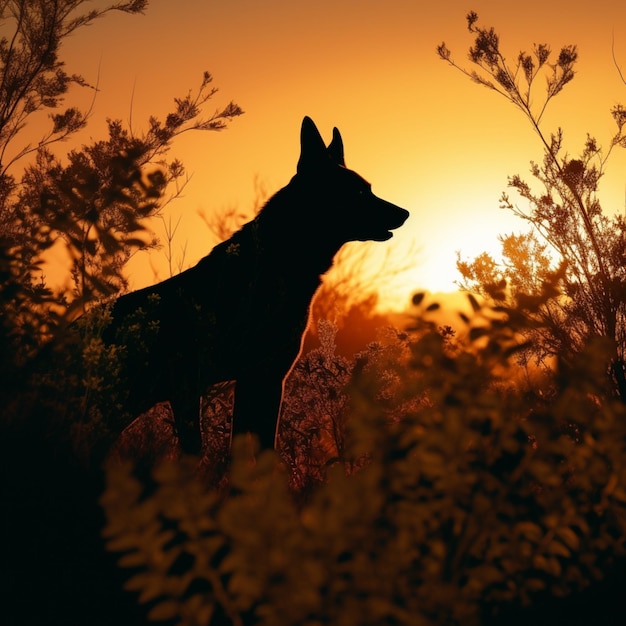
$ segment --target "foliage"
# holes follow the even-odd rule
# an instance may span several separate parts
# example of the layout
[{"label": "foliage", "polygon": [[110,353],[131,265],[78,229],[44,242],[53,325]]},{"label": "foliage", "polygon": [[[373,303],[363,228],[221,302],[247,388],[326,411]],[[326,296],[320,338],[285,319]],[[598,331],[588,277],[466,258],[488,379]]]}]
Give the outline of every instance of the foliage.
[{"label": "foliage", "polygon": [[345,412],[347,400],[344,390],[352,372],[353,362],[336,354],[335,336],[337,329],[330,321],[319,321],[317,334],[320,340],[320,346],[303,355],[298,359],[285,383],[284,395],[279,432],[279,450],[289,464],[294,481],[302,490],[307,480],[315,484],[324,481],[326,466],[335,460],[344,458]]},{"label": "foliage", "polygon": [[385,408],[388,419],[397,419],[406,409],[396,392],[398,380],[387,366],[388,363],[409,365],[408,335],[397,331],[389,325],[378,327],[378,339],[368,342],[362,341],[360,351],[349,358],[339,353],[337,342],[339,327],[329,320],[319,320],[316,334],[320,345],[301,355],[286,380],[279,429],[279,453],[289,468],[291,488],[302,498],[306,498],[310,492],[325,481],[328,468],[337,463],[343,465],[348,473],[352,473],[363,464],[363,458],[353,458],[349,452],[348,434],[351,411],[346,387],[357,371],[377,372],[376,381],[372,383],[377,402]]},{"label": "foliage", "polygon": [[11,0],[0,5],[0,19],[4,25],[14,23],[14,30],[10,39],[3,36],[0,40],[0,58],[2,78],[0,85],[0,175],[4,178],[12,164],[24,156],[50,144],[66,138],[84,126],[89,115],[71,107],[60,113],[52,113],[50,117],[52,125],[35,146],[30,143],[23,143],[18,148],[11,149],[29,119],[42,110],[56,110],[62,103],[70,85],[89,86],[81,75],[67,73],[64,68],[65,63],[58,58],[62,42],[80,28],[90,25],[93,21],[115,10],[132,14],[143,12],[147,5],[147,0],[136,0],[114,3],[102,8],[93,8],[81,14],[77,10],[85,4],[85,0],[37,0],[29,2]]},{"label": "foliage", "polygon": [[[212,76],[205,71],[198,91],[176,99],[174,109],[163,121],[151,116],[146,133],[136,134],[124,128],[119,120],[108,120],[108,138],[73,150],[62,160],[51,151],[53,146],[86,126],[90,114],[70,107],[58,112],[71,86],[90,87],[81,76],[67,74],[58,53],[65,38],[112,10],[139,13],[148,5],[145,1],[118,3],[80,13],[84,0],[39,0],[35,2],[6,2],[1,7],[0,18],[15,23],[13,38],[0,40],[0,271],[2,279],[1,299],[3,327],[2,343],[15,358],[10,367],[30,356],[44,340],[92,303],[123,290],[127,286],[122,271],[125,263],[135,251],[155,245],[155,239],[146,234],[145,219],[155,214],[168,202],[164,195],[169,184],[184,180],[184,167],[178,160],[167,161],[166,154],[174,138],[187,130],[221,130],[229,120],[243,112],[232,102],[207,118],[202,118],[202,108],[218,91],[211,86]],[[47,284],[44,271],[47,253],[53,248],[65,250],[68,260],[67,276],[57,285]],[[50,110],[51,128],[34,144],[25,141],[33,115]],[[28,155],[29,159],[20,174],[18,167]]]},{"label": "foliage", "polygon": [[[148,4],[145,0],[93,3],[86,0],[11,0],[0,3],[0,222],[0,494],[3,536],[11,539],[0,564],[3,587],[2,624],[111,624],[110,614],[118,610],[125,614],[119,625],[133,619],[132,606],[116,604],[117,572],[104,556],[98,534],[103,520],[96,500],[102,489],[101,469],[93,460],[103,454],[125,418],[123,390],[119,383],[123,347],[102,345],[99,332],[108,319],[108,309],[92,305],[126,287],[123,268],[131,254],[155,245],[145,219],[158,213],[179,193],[186,180],[183,164],[167,156],[175,137],[189,130],[220,130],[243,111],[233,102],[206,115],[205,109],[216,93],[210,73],[203,73],[198,89],[174,100],[171,112],[164,119],[148,118],[144,132],[134,132],[115,120],[108,120],[106,138],[76,146],[77,132],[85,128],[92,113],[64,104],[74,88],[98,90],[80,76],[67,72],[60,52],[65,39],[113,11],[141,14]],[[47,280],[51,254],[67,256],[67,264],[52,268],[59,280]],[[72,321],[87,308],[96,312]],[[61,153],[61,141],[75,141]]]},{"label": "foliage", "polygon": [[[137,14],[147,6],[146,2],[119,3],[81,13],[85,1],[41,0],[34,2],[9,2],[2,4],[0,16],[16,26],[11,40],[0,39],[0,373],[4,381],[0,394],[3,415],[2,428],[6,437],[17,428],[33,436],[66,442],[69,436],[85,454],[95,446],[103,449],[129,420],[118,380],[124,360],[122,351],[104,347],[99,337],[107,318],[106,309],[72,323],[85,310],[127,288],[124,266],[133,253],[155,246],[157,242],[147,229],[146,220],[158,213],[179,194],[186,181],[182,162],[168,158],[168,150],[177,136],[191,130],[219,131],[243,111],[233,102],[207,116],[203,110],[217,92],[210,73],[204,73],[198,89],[174,100],[173,110],[162,120],[151,116],[143,133],[128,129],[118,120],[107,120],[108,136],[58,156],[52,149],[84,127],[90,115],[72,108],[60,109],[71,86],[89,87],[83,77],[67,75],[58,54],[63,40],[77,30],[114,9]],[[50,111],[52,128],[34,146],[26,142],[35,114]],[[67,266],[55,268],[56,282],[46,280],[50,252],[66,254]]]},{"label": "foliage", "polygon": [[[538,184],[538,191],[517,175],[509,177],[509,184],[527,204],[527,208],[520,207],[503,194],[501,206],[527,222],[532,229],[524,234],[511,234],[501,238],[503,261],[499,264],[485,252],[469,263],[459,258],[457,265],[465,288],[502,302],[514,302],[517,293],[539,294],[547,281],[559,288],[560,295],[550,299],[538,312],[541,330],[535,337],[534,357],[541,362],[555,356],[571,361],[594,337],[607,337],[615,346],[608,368],[613,387],[622,398],[626,397],[625,359],[626,339],[624,254],[626,242],[626,222],[621,214],[609,215],[603,211],[598,196],[598,187],[614,147],[626,147],[626,110],[619,103],[610,110],[617,128],[605,151],[594,138],[588,135],[580,156],[573,158],[564,151],[562,129],[548,136],[540,126],[547,105],[573,78],[578,55],[576,45],[563,46],[555,60],[548,44],[534,44],[531,54],[521,51],[513,64],[509,64],[501,51],[499,36],[492,28],[479,27],[476,12],[467,15],[468,28],[475,40],[469,51],[469,60],[476,69],[469,70],[456,64],[444,42],[436,49],[441,58],[476,82],[503,96],[523,113],[542,142],[544,153],[542,163],[531,162],[531,174]],[[546,81],[543,97],[539,98],[536,83],[542,75]]]},{"label": "foliage", "polygon": [[[415,298],[421,310],[413,332],[398,334],[391,351],[370,347],[368,360],[356,360],[345,392],[350,414],[345,430],[346,446],[316,490],[297,506],[288,487],[289,473],[272,451],[256,455],[245,436],[234,440],[228,493],[210,492],[194,478],[194,464],[167,464],[156,469],[148,485],[137,480],[129,466],[111,465],[102,501],[108,520],[105,532],[110,549],[122,553],[120,564],[133,570],[126,587],[137,592],[154,620],[167,618],[178,624],[477,624],[508,606],[535,602],[545,594],[565,596],[601,576],[604,566],[624,551],[626,508],[625,423],[622,405],[602,396],[596,382],[602,379],[603,345],[590,345],[568,374],[552,402],[531,402],[509,382],[516,368],[509,363],[519,349],[519,330],[531,316],[532,308],[490,307],[471,300],[475,315],[466,317],[466,344],[421,315],[434,308]],[[330,336],[323,352],[312,356],[311,364],[322,363],[324,372],[332,368]],[[316,388],[321,401],[336,401],[336,387],[330,386],[328,395]]]}]

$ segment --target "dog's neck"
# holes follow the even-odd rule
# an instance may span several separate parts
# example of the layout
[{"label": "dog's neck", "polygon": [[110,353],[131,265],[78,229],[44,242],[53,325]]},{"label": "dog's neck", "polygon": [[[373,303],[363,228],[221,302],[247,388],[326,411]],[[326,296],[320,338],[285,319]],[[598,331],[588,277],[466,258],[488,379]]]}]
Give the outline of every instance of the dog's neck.
[{"label": "dog's neck", "polygon": [[292,182],[270,198],[256,218],[244,227],[254,229],[258,232],[257,241],[261,249],[257,250],[261,256],[270,262],[274,261],[292,267],[299,273],[304,265],[314,270],[319,274],[323,274],[330,269],[335,255],[347,241],[339,235],[335,234],[330,226],[324,222],[324,216],[328,214],[323,207],[317,206],[314,200],[302,200],[302,195]]}]

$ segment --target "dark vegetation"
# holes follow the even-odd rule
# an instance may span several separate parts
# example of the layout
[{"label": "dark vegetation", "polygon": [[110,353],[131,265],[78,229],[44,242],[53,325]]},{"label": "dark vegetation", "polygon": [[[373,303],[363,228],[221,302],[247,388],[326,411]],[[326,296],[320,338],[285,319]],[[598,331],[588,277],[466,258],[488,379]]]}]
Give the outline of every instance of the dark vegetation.
[{"label": "dark vegetation", "polygon": [[603,211],[598,194],[599,184],[615,148],[626,148],[626,109],[619,103],[609,111],[617,128],[605,148],[589,133],[578,157],[570,156],[564,145],[564,134],[561,128],[549,134],[542,129],[542,117],[548,105],[574,77],[578,51],[575,45],[564,46],[555,59],[547,44],[534,45],[531,53],[520,52],[514,65],[508,64],[500,49],[498,35],[492,30],[478,26],[476,13],[467,16],[469,30],[476,39],[468,54],[474,68],[469,70],[457,65],[444,43],[437,49],[440,57],[476,82],[498,93],[519,109],[529,122],[543,149],[542,162],[531,162],[530,173],[535,182],[534,187],[518,175],[511,176],[507,184],[517,192],[520,203],[515,203],[503,192],[500,207],[511,212],[529,225],[527,231],[501,237],[503,262],[498,262],[485,253],[470,262],[459,260],[457,265],[462,277],[462,286],[497,303],[512,303],[521,294],[535,298],[549,288],[559,294],[537,310],[538,327],[523,331],[526,337],[534,339],[528,353],[537,363],[545,365],[553,357],[567,364],[595,337],[604,337],[613,346],[608,383],[617,397],[626,398],[626,328],[625,323],[626,283],[625,279],[626,221],[622,211]]},{"label": "dark vegetation", "polygon": [[[110,452],[104,473],[92,459],[112,426],[102,421],[102,402],[116,402],[115,356],[97,340],[107,315],[83,317],[81,359],[31,377],[32,365],[46,340],[64,348],[65,327],[93,303],[124,288],[123,264],[132,252],[152,245],[143,219],[162,210],[169,183],[183,175],[182,164],[166,162],[167,146],[185,128],[218,129],[242,111],[231,104],[203,122],[200,108],[215,93],[206,74],[197,96],[181,99],[165,122],[151,120],[140,138],[111,121],[109,138],[56,158],[51,146],[86,123],[86,116],[72,109],[58,113],[69,85],[87,83],[65,73],[57,55],[64,36],[113,8],[139,13],[146,3],[134,1],[80,16],[81,1],[6,2],[1,19],[16,22],[16,38],[0,42],[3,76],[0,97],[0,139],[6,147],[20,138],[20,125],[38,110],[52,111],[52,133],[40,145],[3,152],[31,158],[18,177],[19,158],[0,167],[0,263],[1,349],[0,498],[3,546],[0,621],[6,625],[175,623],[180,624],[311,624],[622,624],[626,517],[626,408],[621,383],[623,364],[623,291],[620,258],[623,235],[620,218],[604,215],[595,194],[604,159],[591,139],[578,160],[562,155],[562,132],[545,141],[527,95],[539,71],[548,71],[547,103],[572,77],[577,50],[567,46],[553,63],[547,46],[538,46],[510,69],[500,52],[498,36],[468,16],[477,81],[499,91],[525,111],[545,146],[545,160],[531,172],[543,189],[534,191],[515,176],[510,183],[528,203],[527,211],[507,204],[535,228],[525,235],[504,238],[505,266],[485,256],[460,267],[464,281],[479,292],[455,329],[437,324],[438,306],[419,293],[405,322],[373,324],[367,292],[349,301],[349,269],[339,274],[338,293],[347,299],[344,314],[330,322],[332,288],[319,295],[309,344],[288,381],[279,452],[255,453],[255,441],[239,436],[228,455],[230,388],[226,383],[205,400],[203,425],[206,450],[202,459],[180,458],[167,407],[160,406],[130,426]],[[42,263],[51,245],[64,245],[73,263],[66,289],[55,290],[43,282]],[[623,113],[612,111],[619,130],[610,147],[622,146]],[[372,328],[355,347],[353,327]],[[439,54],[452,63],[451,53],[442,44]]]}]

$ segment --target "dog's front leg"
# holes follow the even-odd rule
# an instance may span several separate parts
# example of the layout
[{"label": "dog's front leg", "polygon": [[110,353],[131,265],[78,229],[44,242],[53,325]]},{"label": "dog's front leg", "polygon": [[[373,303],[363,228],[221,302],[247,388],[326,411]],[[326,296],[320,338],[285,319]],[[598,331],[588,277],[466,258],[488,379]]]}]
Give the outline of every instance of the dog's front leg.
[{"label": "dog's front leg", "polygon": [[274,449],[283,389],[283,373],[265,372],[255,372],[251,375],[240,376],[236,382],[232,432],[233,436],[240,434],[251,433],[256,434],[259,438],[261,449]]},{"label": "dog's front leg", "polygon": [[199,455],[202,448],[200,421],[200,395],[197,380],[197,369],[192,358],[184,362],[175,358],[170,364],[173,368],[178,363],[178,368],[171,370],[171,376],[174,382],[170,399],[175,425],[181,449],[185,454]]},{"label": "dog's front leg", "polygon": [[194,398],[190,397],[185,399],[179,398],[170,400],[174,417],[175,424],[180,446],[184,454],[199,455],[202,448],[200,426],[200,404],[198,396]]}]

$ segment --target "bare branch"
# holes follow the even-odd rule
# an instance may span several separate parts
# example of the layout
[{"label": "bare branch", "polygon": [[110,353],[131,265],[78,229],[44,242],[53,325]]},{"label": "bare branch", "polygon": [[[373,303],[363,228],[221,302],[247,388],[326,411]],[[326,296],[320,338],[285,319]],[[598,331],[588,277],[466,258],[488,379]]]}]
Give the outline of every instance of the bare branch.
[{"label": "bare branch", "polygon": [[617,61],[615,53],[615,42],[614,31],[612,31],[612,42],[611,49],[613,62],[623,83],[626,84],[626,80]]}]

